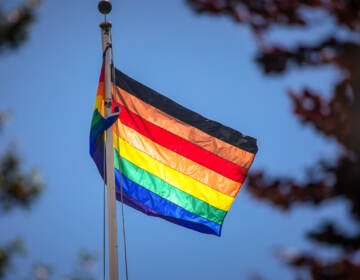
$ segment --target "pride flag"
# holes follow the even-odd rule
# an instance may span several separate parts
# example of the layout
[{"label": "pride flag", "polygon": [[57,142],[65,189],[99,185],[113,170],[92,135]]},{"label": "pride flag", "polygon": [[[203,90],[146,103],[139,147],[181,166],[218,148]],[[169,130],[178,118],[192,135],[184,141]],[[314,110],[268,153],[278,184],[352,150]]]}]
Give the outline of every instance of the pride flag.
[{"label": "pride flag", "polygon": [[90,134],[90,153],[96,164],[101,175],[104,175],[104,131],[112,125],[114,136],[114,162],[117,200],[120,200],[120,183],[122,186],[124,203],[149,215],[157,216],[177,224],[202,232],[220,236],[224,219],[243,183],[257,151],[256,139],[252,138],[219,123],[208,119],[182,106],[115,69],[115,89],[112,94],[114,108],[120,108],[120,114],[105,120],[104,97],[104,70],[101,73],[96,98]]}]

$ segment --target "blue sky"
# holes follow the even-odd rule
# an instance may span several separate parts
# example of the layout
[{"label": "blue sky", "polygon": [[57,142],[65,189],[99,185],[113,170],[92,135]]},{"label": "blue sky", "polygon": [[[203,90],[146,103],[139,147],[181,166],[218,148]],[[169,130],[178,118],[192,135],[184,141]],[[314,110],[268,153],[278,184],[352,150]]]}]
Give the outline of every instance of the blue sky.
[{"label": "blue sky", "polygon": [[[55,268],[56,279],[72,270],[77,252],[83,248],[102,254],[102,182],[88,153],[88,134],[102,57],[99,23],[104,19],[97,10],[97,1],[45,1],[38,10],[36,23],[32,27],[28,42],[17,51],[1,55],[0,109],[11,114],[4,131],[2,147],[11,141],[15,142],[27,168],[38,167],[46,183],[46,188],[39,200],[29,212],[20,210],[2,219],[0,242],[4,242],[16,236],[25,238],[30,260],[19,261],[27,272],[35,261],[52,264]],[[246,27],[238,25],[225,18],[195,15],[183,1],[139,0],[113,1],[113,10],[109,18],[113,25],[113,46],[116,66],[130,76],[197,112],[258,139],[259,151],[251,170],[264,168],[268,173],[293,176],[301,180],[306,167],[315,162],[318,157],[334,158],[335,149],[333,144],[327,142],[310,128],[305,128],[293,117],[291,104],[285,93],[287,88],[300,89],[306,85],[327,92],[338,76],[334,69],[291,71],[284,77],[264,77],[253,61],[256,50],[254,38]],[[274,250],[281,247],[305,249],[313,247],[302,238],[304,230],[311,228],[322,218],[330,215],[343,216],[344,210],[339,203],[332,203],[321,209],[311,208],[307,209],[297,208],[291,213],[283,213],[253,199],[247,194],[245,184],[225,220],[221,238],[201,234],[137,212],[125,206],[130,279],[245,279],[256,272],[270,279],[292,279],[292,274],[274,256]],[[301,39],[301,32],[290,32],[275,30],[271,36],[288,44]],[[101,268],[94,272],[101,277]]]}]

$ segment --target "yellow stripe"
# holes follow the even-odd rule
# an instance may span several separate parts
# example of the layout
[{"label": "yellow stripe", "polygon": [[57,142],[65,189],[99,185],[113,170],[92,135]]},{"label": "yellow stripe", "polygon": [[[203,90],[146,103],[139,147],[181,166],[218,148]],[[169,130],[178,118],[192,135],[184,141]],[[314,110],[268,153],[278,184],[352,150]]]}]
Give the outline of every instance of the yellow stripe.
[{"label": "yellow stripe", "polygon": [[104,101],[102,96],[101,95],[97,95],[95,100],[94,109],[97,109],[100,114],[104,116]]},{"label": "yellow stripe", "polygon": [[133,147],[127,142],[117,137],[114,142],[114,147],[119,153],[123,157],[134,164],[161,179],[174,187],[183,191],[215,207],[225,211],[228,211],[234,199],[234,198],[221,193],[200,182],[177,171],[165,165]]},{"label": "yellow stripe", "polygon": [[114,139],[120,136],[124,140],[131,144],[135,148],[150,155],[151,157],[168,166],[211,187],[216,190],[231,197],[235,197],[241,186],[241,184],[230,179],[189,159],[170,150],[154,142],[150,139],[144,136],[133,129],[124,125],[118,120],[116,123],[114,137]]}]

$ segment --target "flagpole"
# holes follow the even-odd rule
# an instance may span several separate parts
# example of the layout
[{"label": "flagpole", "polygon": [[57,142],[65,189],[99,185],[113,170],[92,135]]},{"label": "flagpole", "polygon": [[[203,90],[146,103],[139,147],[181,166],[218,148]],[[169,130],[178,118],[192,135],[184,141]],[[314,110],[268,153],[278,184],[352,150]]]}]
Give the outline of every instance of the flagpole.
[{"label": "flagpole", "polygon": [[[113,135],[112,126],[106,130],[106,176],[108,211],[108,237],[109,269],[109,280],[118,280],[118,252],[117,229],[115,186],[113,143]],[[98,5],[98,10],[105,15],[105,21],[100,24],[102,39],[102,47],[104,59],[104,81],[105,103],[105,116],[108,117],[112,112],[111,76],[111,56],[110,47],[111,49],[110,32],[112,27],[111,23],[106,21],[106,15],[110,12],[112,7],[110,1],[101,0]]]}]

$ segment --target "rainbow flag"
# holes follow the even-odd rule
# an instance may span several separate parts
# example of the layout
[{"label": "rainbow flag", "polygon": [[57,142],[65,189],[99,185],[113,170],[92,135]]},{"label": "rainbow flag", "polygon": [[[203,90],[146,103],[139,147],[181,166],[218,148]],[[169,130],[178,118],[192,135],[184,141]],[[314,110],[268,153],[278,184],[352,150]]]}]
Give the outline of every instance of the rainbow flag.
[{"label": "rainbow flag", "polygon": [[96,164],[100,173],[103,174],[104,158],[104,131],[111,126],[114,133],[114,159],[117,199],[120,200],[120,184],[122,185],[124,202],[128,205],[149,215],[157,216],[177,224],[202,232],[220,236],[223,221],[244,181],[257,151],[256,139],[252,138],[219,123],[208,119],[182,106],[115,69],[115,89],[112,95],[113,108],[120,108],[120,113],[107,119],[104,116],[104,70],[101,73],[96,98],[90,134],[90,153]]}]

